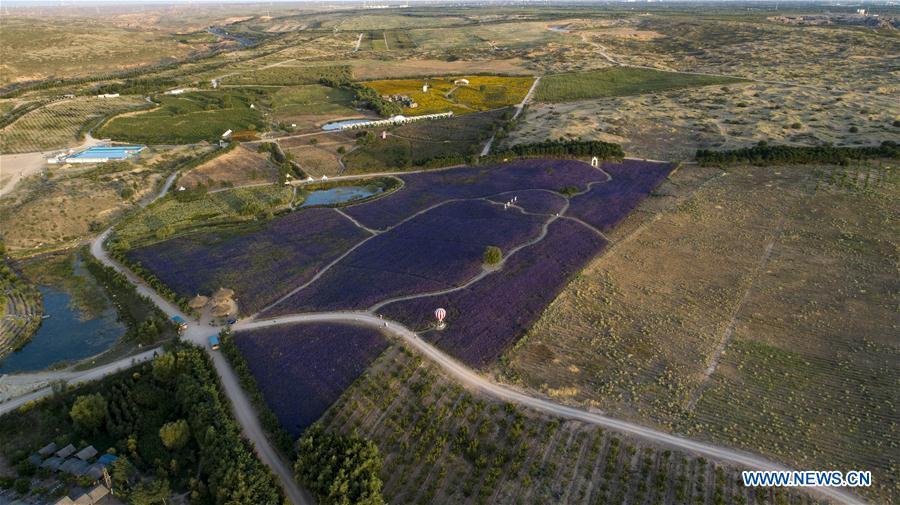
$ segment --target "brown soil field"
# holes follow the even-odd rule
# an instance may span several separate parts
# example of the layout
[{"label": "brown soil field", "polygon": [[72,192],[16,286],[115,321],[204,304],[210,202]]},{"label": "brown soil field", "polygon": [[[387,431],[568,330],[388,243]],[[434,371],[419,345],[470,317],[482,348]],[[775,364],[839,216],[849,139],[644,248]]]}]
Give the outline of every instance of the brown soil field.
[{"label": "brown soil field", "polygon": [[629,155],[657,159],[689,160],[693,158],[697,149],[732,149],[754,144],[761,140],[798,145],[817,145],[828,143],[839,145],[872,144],[899,138],[900,130],[891,123],[900,116],[900,103],[887,95],[864,95],[853,92],[831,91],[757,83],[695,88],[661,93],[583,101],[561,104],[531,104],[518,128],[506,139],[507,145],[567,137],[602,140],[621,143]]},{"label": "brown soil field", "polygon": [[[356,147],[353,136],[348,133],[333,133],[308,137],[302,137],[278,141],[285,151],[294,155],[294,159],[307,175],[317,178],[323,176],[330,176],[339,175],[343,169],[339,161],[343,155],[337,151],[343,147],[346,154]],[[315,143],[309,143],[315,138]]]},{"label": "brown soil field", "polygon": [[519,385],[574,404],[584,405],[693,436],[764,454],[799,468],[871,469],[876,484],[864,492],[881,503],[896,501],[898,495],[896,407],[899,349],[896,333],[898,241],[898,183],[896,162],[862,166],[838,167],[738,167],[725,173],[712,168],[683,167],[612,235],[613,245],[574,280],[550,306],[526,338],[506,356],[496,374]]},{"label": "brown soil field", "polygon": [[256,184],[270,182],[275,183],[278,179],[278,169],[268,159],[266,154],[257,153],[243,146],[238,147],[199,166],[187,172],[179,178],[177,184],[189,188],[201,184],[211,188]]}]

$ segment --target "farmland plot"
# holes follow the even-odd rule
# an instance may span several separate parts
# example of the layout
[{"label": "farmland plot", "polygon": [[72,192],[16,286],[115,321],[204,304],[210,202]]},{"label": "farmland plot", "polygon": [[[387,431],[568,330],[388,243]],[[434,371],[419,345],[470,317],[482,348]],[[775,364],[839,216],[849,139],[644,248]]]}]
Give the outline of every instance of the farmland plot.
[{"label": "farmland plot", "polygon": [[161,106],[153,110],[144,113],[113,118],[98,131],[98,135],[128,142],[155,144],[183,144],[217,140],[228,130],[236,131],[260,129],[263,124],[260,109],[269,99],[265,91],[251,88],[236,90],[185,93],[177,96],[167,96],[159,98]]},{"label": "farmland plot", "polygon": [[503,205],[481,201],[458,201],[438,206],[368,241],[338,263],[326,274],[309,286],[262,315],[266,317],[289,313],[343,309],[365,309],[377,302],[394,297],[446,289],[462,284],[482,271],[482,256],[487,246],[497,246],[505,253],[529,240],[537,238],[547,217],[526,215],[515,209],[505,210]]},{"label": "farmland plot", "polygon": [[[524,98],[534,81],[534,77],[472,76],[455,76],[424,79],[370,81],[363,84],[383,95],[391,95],[398,94],[408,96],[419,105],[415,108],[403,108],[403,115],[418,115],[453,111],[456,115],[505,107],[519,103]],[[453,84],[462,79],[468,80],[469,84]],[[428,91],[423,91],[423,86],[426,82],[429,86]]]},{"label": "farmland plot", "polygon": [[526,190],[510,192],[490,197],[488,199],[495,202],[502,203],[509,201],[512,197],[516,197],[515,205],[522,208],[527,212],[539,214],[556,214],[563,210],[566,202],[566,198],[556,192],[544,190]]},{"label": "farmland plot", "polygon": [[542,78],[535,92],[535,100],[541,102],[561,102],[615,96],[619,96],[658,92],[668,90],[717,84],[728,84],[742,82],[737,78],[687,74],[639,68],[616,67],[586,72],[555,74],[546,76]]},{"label": "farmland plot", "polygon": [[604,163],[601,168],[611,175],[612,181],[607,184],[594,185],[589,192],[574,197],[566,214],[580,219],[602,231],[608,231],[624,219],[661,181],[667,177],[675,166],[671,164],[625,160],[621,163]]},{"label": "farmland plot", "polygon": [[340,118],[351,117],[359,117],[360,113],[352,107],[353,93],[343,88],[332,88],[316,84],[311,85],[288,87],[282,88],[273,94],[274,119],[290,131],[316,128],[329,121]]},{"label": "farmland plot", "polygon": [[180,296],[190,297],[200,293],[210,293],[221,286],[235,290],[240,312],[247,314],[253,313],[312,277],[318,270],[368,235],[332,209],[311,209],[291,213],[256,226],[244,226],[237,229],[193,234],[131,250],[126,253],[130,261],[141,264]]},{"label": "farmland plot", "polygon": [[78,98],[49,104],[27,113],[0,131],[0,152],[7,153],[28,152],[69,147],[77,144],[80,136],[107,115],[140,108],[147,105],[141,98],[128,96],[113,98]]},{"label": "farmland plot", "polygon": [[215,225],[232,224],[251,221],[258,218],[259,214],[274,213],[288,209],[293,195],[292,188],[276,185],[228,189],[185,201],[170,196],[159,200],[137,213],[126,218],[117,226],[116,237],[134,247],[169,238]]},{"label": "farmland plot", "polygon": [[[471,286],[448,294],[391,303],[378,312],[419,331],[426,331],[424,337],[471,366],[482,367],[491,363],[524,334],[570,279],[607,244],[605,240],[582,225],[569,220],[557,220],[549,226],[546,237],[536,244],[523,249],[509,259],[502,268]],[[440,331],[432,330],[433,324],[432,310],[437,307],[444,307],[447,311],[448,328]]]},{"label": "farmland plot", "polygon": [[324,78],[339,80],[350,78],[350,66],[336,65],[296,66],[280,65],[257,70],[255,69],[237,73],[223,78],[223,84],[250,85],[271,85],[290,86],[315,84]]},{"label": "farmland plot", "polygon": [[396,224],[407,217],[437,203],[451,199],[481,198],[509,192],[538,189],[558,192],[565,188],[587,189],[588,183],[605,181],[609,178],[605,172],[592,168],[589,164],[574,160],[535,160],[515,161],[503,164],[474,167],[466,167],[430,172],[411,174],[403,176],[405,183],[404,189],[388,198],[347,208],[347,212],[370,228],[383,229]]},{"label": "farmland plot", "polygon": [[278,179],[278,169],[262,154],[254,152],[240,145],[235,149],[211,160],[189,171],[178,179],[178,186],[189,188],[202,184],[211,188],[264,183],[268,182],[275,183]]},{"label": "farmland plot", "polygon": [[235,333],[235,344],[244,358],[268,406],[275,414],[284,429],[294,437],[298,437],[304,429],[317,420],[387,346],[386,338],[375,329],[328,323],[287,325]]},{"label": "farmland plot", "polygon": [[451,381],[436,367],[396,345],[386,350],[319,420],[326,430],[346,434],[356,431],[375,442],[384,458],[381,474],[386,502],[417,504],[519,504],[523,503],[616,504],[624,503],[670,505],[748,505],[777,503],[814,504],[817,500],[794,490],[743,487],[738,468],[652,445],[574,421],[560,421],[514,405],[489,400],[472,393]]},{"label": "farmland plot", "polygon": [[896,418],[897,349],[894,322],[896,207],[896,168],[871,166],[825,167],[737,167],[724,174],[709,168],[682,168],[660,189],[661,196],[644,202],[662,211],[634,216],[610,232],[615,248],[595,261],[554,300],[521,343],[504,357],[499,373],[514,383],[564,401],[766,455],[794,467],[866,468],[872,471],[874,485],[864,492],[874,503],[896,503],[897,428],[889,419]]},{"label": "farmland plot", "polygon": [[499,109],[449,118],[411,123],[389,129],[388,139],[379,139],[356,148],[345,157],[346,173],[351,174],[378,172],[386,169],[401,170],[410,170],[421,167],[449,166],[465,162],[472,156],[480,153],[481,148],[492,132],[511,112],[507,109]]}]

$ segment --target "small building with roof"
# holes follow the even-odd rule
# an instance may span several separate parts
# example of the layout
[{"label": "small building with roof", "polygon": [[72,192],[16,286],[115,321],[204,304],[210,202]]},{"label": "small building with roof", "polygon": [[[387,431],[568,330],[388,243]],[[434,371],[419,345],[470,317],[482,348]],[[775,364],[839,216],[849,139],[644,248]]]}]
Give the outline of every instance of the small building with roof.
[{"label": "small building with roof", "polygon": [[69,458],[62,463],[59,468],[59,471],[68,473],[75,476],[79,476],[84,475],[89,467],[89,465],[83,461],[77,458]]},{"label": "small building with roof", "polygon": [[104,485],[100,484],[96,486],[87,493],[93,501],[92,503],[96,503],[98,502],[110,494],[110,489]]},{"label": "small building with roof", "polygon": [[68,445],[59,450],[55,453],[55,457],[56,456],[63,459],[67,458],[76,452],[76,448],[72,444],[68,444]]},{"label": "small building with roof", "polygon": [[45,460],[39,467],[44,468],[54,471],[58,471],[61,465],[64,461],[62,457],[54,456]]},{"label": "small building with roof", "polygon": [[98,451],[91,445],[88,446],[79,451],[75,456],[83,461],[88,461],[97,455]]},{"label": "small building with roof", "polygon": [[209,301],[208,297],[198,294],[188,302],[189,307],[195,310],[199,310],[203,308],[207,305]]},{"label": "small building with roof", "polygon": [[187,320],[183,317],[179,315],[174,315],[171,319],[179,333],[187,329],[188,325]]},{"label": "small building with roof", "polygon": [[103,465],[109,465],[118,460],[118,456],[111,454],[107,453],[102,455],[98,458],[97,463]]},{"label": "small building with roof", "polygon": [[84,475],[87,475],[94,479],[100,479],[103,475],[103,471],[106,466],[99,463],[94,463],[87,468]]},{"label": "small building with roof", "polygon": [[234,290],[222,287],[221,287],[213,293],[212,298],[213,302],[216,303],[220,301],[232,298],[234,295]]},{"label": "small building with roof", "polygon": [[39,455],[43,457],[47,457],[53,454],[58,448],[57,444],[55,442],[51,442],[37,451]]}]

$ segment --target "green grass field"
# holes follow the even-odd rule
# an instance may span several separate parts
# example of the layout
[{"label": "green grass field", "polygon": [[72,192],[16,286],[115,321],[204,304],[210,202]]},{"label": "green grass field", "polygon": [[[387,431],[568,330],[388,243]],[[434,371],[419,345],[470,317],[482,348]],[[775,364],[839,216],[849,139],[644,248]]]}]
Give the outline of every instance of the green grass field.
[{"label": "green grass field", "polygon": [[315,84],[311,85],[282,88],[272,95],[272,103],[276,120],[288,120],[294,116],[358,114],[351,106],[353,95],[351,91],[341,88],[332,88]]},{"label": "green grass field", "polygon": [[714,76],[696,75],[639,68],[618,67],[592,71],[549,75],[542,78],[535,92],[535,102],[563,102],[606,97],[632,95],[665,91],[673,89],[740,82],[740,79]]},{"label": "green grass field", "polygon": [[236,131],[261,128],[263,124],[260,109],[270,99],[265,92],[251,87],[224,91],[193,92],[182,95],[159,97],[161,106],[149,112],[114,118],[108,122],[97,132],[97,136],[109,137],[115,140],[153,144],[182,144],[217,140],[228,129]]},{"label": "green grass field", "polygon": [[383,140],[379,138],[352,151],[344,157],[347,174],[376,172],[388,169],[412,169],[433,165],[429,161],[440,157],[455,160],[437,165],[453,164],[463,161],[458,159],[477,154],[488,137],[495,123],[500,121],[505,110],[492,111],[433,121],[424,121],[408,124],[391,130],[387,138]]},{"label": "green grass field", "polygon": [[276,66],[257,70],[252,69],[222,78],[223,84],[258,85],[282,85],[286,86],[318,83],[322,78],[347,79],[351,78],[350,67],[343,65],[320,65],[304,67],[290,66]]},{"label": "green grass field", "polygon": [[248,214],[245,210],[250,208],[263,211],[276,211],[287,207],[291,200],[293,191],[290,187],[273,185],[259,187],[239,188],[208,194],[195,200],[183,202],[171,197],[161,199],[137,214],[126,219],[116,230],[116,240],[124,240],[131,248],[200,229],[208,230],[210,226],[248,221],[258,218],[255,213]]}]

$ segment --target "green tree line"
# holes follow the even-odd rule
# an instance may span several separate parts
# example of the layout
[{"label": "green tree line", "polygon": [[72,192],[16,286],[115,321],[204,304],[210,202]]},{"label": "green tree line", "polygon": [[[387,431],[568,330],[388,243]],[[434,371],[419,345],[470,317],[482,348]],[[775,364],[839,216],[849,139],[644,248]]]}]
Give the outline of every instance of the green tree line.
[{"label": "green tree line", "polygon": [[853,160],[860,160],[874,158],[900,158],[900,144],[892,141],[885,141],[876,146],[852,147],[842,147],[826,145],[820,146],[801,146],[771,145],[764,141],[760,141],[756,146],[731,150],[715,151],[702,149],[697,151],[696,158],[701,165],[721,165],[746,163],[760,165],[811,164],[819,163],[830,164],[846,164]]},{"label": "green tree line", "polygon": [[491,161],[495,161],[507,158],[542,157],[570,158],[575,157],[597,157],[603,160],[616,160],[624,158],[624,152],[619,144],[597,141],[569,140],[550,140],[542,142],[515,145],[504,150],[493,153],[489,156],[481,158]]}]

